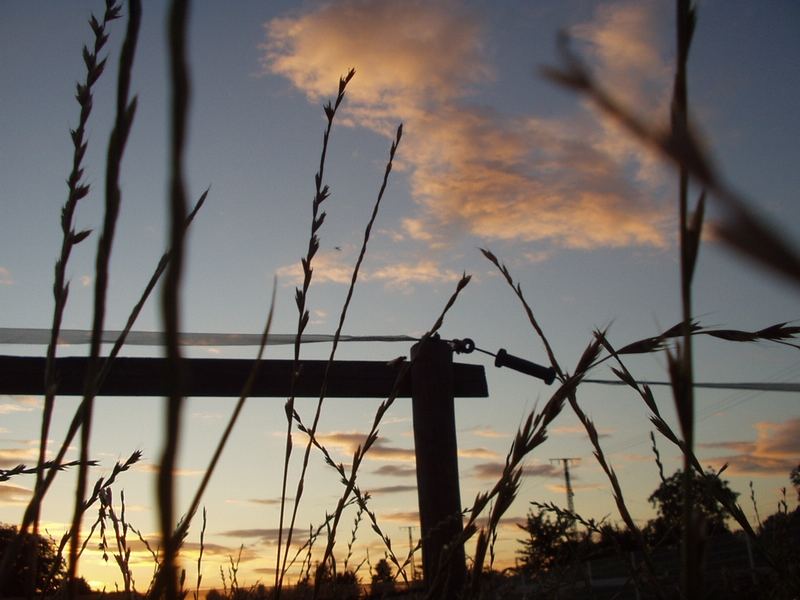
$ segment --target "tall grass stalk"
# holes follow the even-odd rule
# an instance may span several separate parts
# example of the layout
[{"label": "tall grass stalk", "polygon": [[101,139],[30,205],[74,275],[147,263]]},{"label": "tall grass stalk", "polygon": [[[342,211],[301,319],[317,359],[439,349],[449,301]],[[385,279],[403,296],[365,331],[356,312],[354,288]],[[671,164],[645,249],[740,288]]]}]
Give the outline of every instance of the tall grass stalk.
[{"label": "tall grass stalk", "polygon": [[[656,582],[655,568],[646,547],[644,539],[625,502],[621,486],[615,472],[606,458],[593,422],[588,418],[579,405],[576,392],[577,386],[588,371],[599,364],[598,355],[605,337],[603,333],[597,332],[594,340],[584,353],[574,375],[568,379],[574,379],[579,373],[580,376],[574,385],[570,386],[565,393],[571,407],[583,426],[593,447],[595,457],[612,485],[614,500],[621,517],[635,537],[638,546],[642,550],[650,582]],[[545,349],[559,380],[566,384],[568,377],[556,358],[548,339],[538,322],[530,305],[525,298],[520,284],[515,282],[508,269],[495,255],[487,250],[482,250],[485,257],[494,264],[516,295]],[[661,597],[660,589],[655,585],[656,593]]]},{"label": "tall grass stalk", "polygon": [[[561,37],[561,51],[564,67],[560,69],[544,68],[544,75],[559,84],[587,96],[605,113],[614,118],[637,138],[674,163],[679,169],[679,233],[681,264],[682,343],[667,352],[670,377],[683,439],[679,439],[660,417],[648,387],[640,391],[642,397],[655,414],[654,423],[661,433],[681,448],[684,458],[684,504],[682,589],[687,598],[698,598],[702,593],[699,531],[702,524],[694,517],[690,483],[694,469],[701,477],[705,475],[694,454],[694,416],[692,362],[691,282],[699,247],[704,209],[704,194],[700,198],[694,216],[690,218],[688,208],[688,186],[690,177],[713,195],[723,209],[723,218],[714,228],[725,243],[795,282],[800,282],[800,255],[787,241],[768,226],[749,209],[745,199],[727,185],[697,141],[697,135],[689,126],[686,66],[695,24],[695,9],[688,0],[676,0],[677,37],[677,61],[671,112],[671,129],[665,133],[648,125],[628,111],[596,81],[590,71],[570,49],[566,37]],[[722,504],[752,539],[756,537],[741,508],[728,502]],[[624,379],[631,385],[633,378],[627,372]]]},{"label": "tall grass stalk", "polygon": [[77,571],[77,555],[80,544],[80,526],[84,511],[83,503],[88,477],[89,444],[90,445],[94,398],[97,392],[95,380],[101,368],[100,353],[102,333],[105,319],[106,300],[109,274],[109,265],[121,200],[119,181],[122,159],[135,114],[137,102],[136,97],[129,99],[131,76],[141,20],[141,3],[137,0],[130,0],[128,4],[128,22],[120,56],[115,122],[111,134],[108,147],[105,178],[105,206],[103,227],[98,243],[95,271],[94,308],[89,358],[87,369],[81,423],[80,465],[75,493],[75,506],[72,524],[73,535],[70,547],[68,570],[70,599],[75,595],[75,575]]},{"label": "tall grass stalk", "polygon": [[[170,533],[173,547],[178,549],[188,534],[189,527],[200,505],[202,498],[241,413],[247,400],[250,395],[260,367],[273,319],[276,289],[277,285],[273,281],[273,291],[267,318],[260,340],[256,357],[241,392],[240,396],[217,444],[187,511],[178,524]],[[170,573],[162,569],[153,586],[152,596],[158,596],[163,590]],[[201,541],[201,548],[206,525],[206,511],[204,507],[203,514]],[[200,563],[198,558],[198,579]]]},{"label": "tall grass stalk", "polygon": [[[287,558],[289,544],[288,540],[295,525],[297,512],[302,496],[305,477],[311,450],[315,438],[324,399],[326,395],[329,373],[334,360],[341,334],[358,277],[366,252],[372,228],[376,219],[387,186],[389,176],[392,170],[393,161],[402,136],[402,124],[397,130],[395,139],[390,147],[389,158],[385,168],[383,179],[369,220],[366,227],[363,240],[357,260],[353,270],[345,301],[340,312],[339,321],[334,336],[330,353],[326,365],[321,386],[320,394],[313,419],[311,428],[303,428],[309,438],[306,445],[296,491],[292,515],[287,536],[287,544],[284,556],[284,566]],[[334,538],[341,512],[337,509],[332,525],[333,536],[328,536]]]},{"label": "tall grass stalk", "polygon": [[68,178],[68,196],[61,215],[62,241],[61,252],[55,267],[55,279],[53,287],[54,309],[45,365],[45,395],[39,448],[38,467],[34,498],[33,532],[38,534],[40,504],[47,447],[57,385],[54,367],[58,337],[69,292],[69,284],[65,281],[67,264],[73,247],[90,235],[90,231],[74,231],[73,218],[78,202],[90,192],[90,186],[82,181],[83,177],[82,161],[89,143],[84,140],[86,126],[93,106],[92,88],[104,71],[106,59],[97,60],[108,39],[106,28],[111,21],[119,18],[120,8],[116,2],[107,0],[102,22],[91,15],[89,22],[94,34],[95,39],[92,51],[84,47],[83,56],[87,71],[84,83],[78,84],[76,98],[81,108],[78,126],[70,132],[74,150],[72,170]]},{"label": "tall grass stalk", "polygon": [[[47,462],[44,469],[34,469],[33,471],[44,471],[46,474],[40,487],[36,489],[24,513],[20,531],[26,530],[34,519],[34,507],[41,502],[58,473],[66,467],[79,465],[80,461],[62,462],[80,426],[86,400],[82,400],[69,424],[66,434],[54,459]],[[166,269],[172,253],[168,250],[162,256],[143,292],[130,314],[124,328],[120,333],[95,380],[95,390],[99,390],[108,374],[113,363],[124,345],[127,336],[146,302]],[[194,208],[187,218],[185,225],[187,229],[205,201],[208,191],[207,189],[197,201]],[[127,470],[131,463],[129,458],[128,467],[119,470],[120,463],[116,464],[106,485],[112,484],[118,473]],[[63,551],[64,544],[74,530],[70,527],[65,535],[60,551]],[[86,502],[87,508],[95,501],[94,494]],[[97,461],[89,460],[87,466],[97,466]],[[12,543],[16,543],[22,536],[18,536]],[[10,551],[8,555],[13,556],[14,552]],[[13,544],[10,550],[15,550]]]},{"label": "tall grass stalk", "polygon": [[[129,470],[141,460],[142,452],[136,450],[123,462],[117,461],[108,476],[99,478],[95,483],[89,497],[82,501],[80,508],[81,514],[86,514],[90,508],[99,502],[101,506],[100,511],[103,512],[103,502],[106,494],[110,493],[111,487],[116,481],[119,475]],[[68,543],[76,538],[76,531],[73,524],[70,524],[60,540],[56,553],[58,559],[47,579],[52,580],[56,577],[56,566],[63,557]],[[82,542],[77,554],[76,561],[78,563],[94,531],[94,525],[87,536]]]},{"label": "tall grass stalk", "polygon": [[[186,231],[206,197],[208,189],[187,215],[183,162],[189,103],[189,72],[186,55],[187,0],[172,0],[168,29],[172,97],[169,188],[170,244],[107,359],[100,358],[100,334],[103,330],[109,263],[121,198],[118,182],[122,157],[137,103],[128,98],[141,9],[139,0],[129,0],[128,26],[120,58],[116,116],[107,154],[104,221],[97,252],[90,359],[84,394],[55,460],[46,460],[56,387],[56,345],[70,288],[65,273],[72,248],[89,236],[90,231],[75,231],[73,223],[77,203],[90,192],[83,180],[83,159],[86,151],[85,130],[92,107],[92,87],[105,70],[100,55],[108,38],[107,25],[121,14],[115,0],[106,0],[105,17],[89,19],[95,38],[93,50],[84,49],[86,81],[78,86],[79,122],[71,133],[74,150],[67,200],[61,212],[62,246],[55,268],[53,319],[45,371],[45,397],[37,464],[34,469],[19,468],[0,472],[0,479],[27,472],[36,473],[36,483],[15,544],[30,527],[37,533],[42,500],[57,473],[66,466],[79,467],[72,522],[60,543],[59,554],[70,544],[68,568],[69,595],[73,597],[78,561],[98,525],[104,550],[109,550],[105,518],[111,519],[117,548],[114,554],[127,592],[134,591],[127,531],[136,532],[157,565],[148,595],[173,599],[183,596],[183,575],[179,578],[176,564],[178,552],[254,382],[271,325],[276,287],[254,365],[185,516],[176,523],[173,475],[180,441],[182,408],[180,332],[181,285]],[[548,428],[568,402],[582,424],[598,462],[610,483],[619,513],[643,551],[648,581],[659,598],[672,595],[658,580],[644,540],[628,509],[619,480],[601,445],[596,426],[579,405],[576,390],[591,369],[612,358],[617,364],[613,372],[639,395],[649,410],[652,426],[681,451],[684,463],[684,501],[681,598],[702,597],[702,535],[691,497],[691,479],[720,477],[704,471],[694,451],[693,336],[703,334],[730,341],[769,340],[797,347],[786,340],[800,334],[800,328],[781,323],[755,332],[701,328],[692,318],[692,283],[705,212],[705,197],[702,193],[693,212],[689,211],[689,181],[700,184],[724,209],[716,232],[724,242],[796,282],[800,282],[800,256],[792,246],[753,214],[744,198],[728,186],[698,142],[690,123],[687,82],[688,56],[695,24],[695,9],[690,0],[676,0],[677,54],[669,131],[660,131],[631,114],[600,84],[562,38],[563,69],[545,69],[545,76],[586,96],[638,138],[677,166],[679,179],[679,233],[682,321],[663,333],[614,349],[605,331],[596,331],[571,375],[561,367],[533,311],[507,268],[488,249],[481,252],[495,265],[519,299],[558,376],[559,386],[540,412],[531,412],[516,434],[507,455],[502,475],[490,491],[479,493],[466,513],[467,523],[452,548],[477,534],[470,586],[463,594],[479,597],[487,553],[491,569],[498,525],[518,494],[525,458],[546,440]],[[398,128],[340,316],[314,417],[308,427],[295,409],[295,386],[300,374],[300,346],[309,319],[308,296],[324,213],[320,208],[331,193],[324,180],[328,144],[336,114],[353,74],[352,70],[340,79],[336,101],[323,107],[327,120],[315,183],[308,251],[301,261],[303,280],[295,295],[298,312],[291,391],[285,405],[287,428],[276,561],[275,598],[280,597],[285,575],[305,549],[304,572],[310,576],[313,545],[324,529],[328,536],[314,585],[314,598],[321,594],[322,572],[328,565],[335,577],[334,545],[344,510],[357,504],[357,516],[343,565],[348,570],[358,525],[364,512],[387,549],[387,555],[407,582],[405,568],[419,545],[401,563],[356,480],[366,454],[378,439],[379,427],[414,359],[402,363],[394,389],[378,408],[364,442],[355,450],[349,470],[335,461],[316,437],[327,381],[370,236],[387,184],[403,127]],[[164,424],[165,443],[159,465],[158,494],[161,555],[153,550],[143,535],[126,522],[124,494],[120,516],[114,512],[111,484],[142,457],[138,451],[98,481],[85,499],[88,478],[93,400],[147,298],[163,273],[167,273],[162,300],[165,345],[171,379]],[[326,463],[337,471],[344,488],[334,510],[288,560],[312,446],[321,451]],[[622,355],[665,350],[681,435],[665,422],[647,385],[639,385],[622,360]],[[288,527],[284,524],[294,421],[307,440]],[[764,548],[739,505],[722,495],[718,499],[782,578],[788,570]],[[429,598],[446,588],[447,562],[453,558],[446,553],[437,573],[427,573]],[[446,314],[470,279],[465,273],[434,325],[418,343],[425,344],[440,328]],[[100,502],[100,518],[82,540],[81,521],[90,507]],[[238,594],[241,550],[228,569],[231,596]],[[80,460],[62,462],[77,431],[81,431]],[[206,517],[204,509],[195,597],[199,595]],[[0,568],[0,584],[16,553],[12,544]],[[650,434],[662,482],[664,476],[654,434]],[[478,520],[488,510],[485,527]],[[581,521],[591,531],[594,523]],[[226,574],[220,569],[227,592]]]},{"label": "tall grass stalk", "polygon": [[[346,76],[340,78],[337,96],[334,103],[328,102],[324,107],[327,123],[323,136],[323,140],[318,169],[315,175],[315,192],[312,204],[312,214],[311,229],[306,256],[301,259],[303,274],[302,288],[296,288],[295,298],[298,311],[298,320],[294,348],[292,376],[290,384],[290,394],[285,405],[285,412],[287,420],[287,429],[281,495],[276,562],[275,587],[277,597],[279,598],[292,535],[292,525],[286,533],[285,548],[283,537],[286,497],[289,467],[292,450],[292,424],[295,411],[294,407],[295,399],[294,391],[299,374],[299,363],[302,335],[309,321],[308,300],[308,292],[313,273],[312,262],[319,248],[318,232],[324,222],[326,212],[320,212],[320,207],[330,194],[330,190],[324,182],[324,173],[329,141],[336,113],[344,98],[347,85],[356,72],[351,69]],[[296,498],[295,503],[300,500]]]},{"label": "tall grass stalk", "polygon": [[207,523],[207,514],[204,506],[202,513],[202,524],[200,536],[200,550],[198,554],[196,586],[193,596],[194,600],[200,600],[200,587],[202,580],[202,561],[205,548],[204,540]]},{"label": "tall grass stalk", "polygon": [[[692,326],[692,280],[700,242],[702,224],[704,196],[701,195],[695,219],[689,222],[688,201],[689,173],[685,163],[679,166],[679,233],[681,300],[683,315],[682,344],[676,347],[675,357],[668,353],[671,369],[675,402],[685,445],[690,452],[694,447],[694,392]],[[684,453],[683,486],[682,590],[688,599],[699,598],[703,592],[702,578],[703,574],[701,549],[703,524],[695,506],[694,490],[692,484],[694,478],[688,454]],[[676,66],[671,107],[672,138],[681,139],[687,137],[688,127],[687,63],[696,20],[695,10],[689,0],[678,0],[676,4]]]},{"label": "tall grass stalk", "polygon": [[186,37],[188,4],[187,0],[173,0],[170,8],[168,30],[169,50],[169,68],[171,89],[170,182],[169,186],[170,244],[173,254],[167,270],[162,299],[162,309],[164,328],[164,343],[168,366],[168,387],[170,391],[165,414],[164,445],[158,473],[158,495],[160,530],[163,547],[162,575],[166,600],[177,600],[178,594],[176,560],[178,545],[173,535],[174,519],[174,473],[180,436],[180,425],[183,402],[181,353],[178,337],[180,330],[179,310],[180,306],[180,287],[184,262],[184,224],[187,215],[183,165],[190,89],[186,49]]},{"label": "tall grass stalk", "polygon": [[[34,492],[18,536],[14,540],[0,563],[0,588],[2,588],[13,563],[11,559],[19,553],[21,541],[31,525],[36,536],[39,532],[39,521],[47,459],[47,447],[56,391],[56,378],[54,368],[58,337],[69,292],[69,285],[66,281],[66,266],[71,254],[72,248],[88,237],[90,230],[76,231],[73,224],[73,218],[78,202],[89,193],[90,186],[83,181],[83,159],[89,143],[84,140],[86,126],[93,106],[92,88],[104,71],[106,59],[98,59],[108,39],[106,29],[109,23],[119,17],[119,5],[112,0],[107,0],[105,10],[101,22],[92,14],[88,22],[94,33],[94,43],[91,51],[84,45],[83,54],[86,71],[84,83],[78,83],[76,97],[80,108],[78,124],[74,130],[70,130],[73,147],[72,168],[67,180],[68,190],[67,199],[62,209],[60,222],[63,235],[60,254],[55,264],[53,289],[54,309],[46,357],[44,382],[45,394],[41,426]],[[36,555],[32,552],[28,559],[31,577],[27,587],[32,594],[33,578],[37,570]],[[59,461],[52,461],[54,471],[58,469]]]},{"label": "tall grass stalk", "polygon": [[[357,474],[364,457],[378,438],[378,428],[386,412],[396,399],[400,383],[408,373],[413,361],[405,361],[401,366],[391,393],[389,397],[379,405],[374,418],[372,426],[363,443],[358,445],[354,453],[349,475],[341,477],[345,488],[337,503],[333,522],[323,557],[320,563],[320,568],[332,557],[333,547],[335,543],[335,536],[339,520],[349,498],[354,491]],[[456,287],[439,316],[430,330],[423,335],[419,343],[421,345],[427,343],[437,332],[442,325],[446,314],[454,304],[462,291],[470,282],[471,276],[463,274]],[[321,580],[318,576],[315,580],[314,598],[318,597]],[[391,551],[391,545],[387,544],[389,551]],[[385,542],[388,538],[381,536]],[[377,528],[374,522],[373,529]],[[400,132],[398,129],[398,141]]]},{"label": "tall grass stalk", "polygon": [[[651,413],[650,420],[660,434],[676,446],[684,457],[688,459],[693,476],[706,479],[710,476],[703,468],[694,451],[686,445],[685,441],[679,437],[662,417],[649,386],[645,385],[640,386],[623,362],[620,356],[603,335],[601,342],[609,353],[618,363],[621,369],[612,369],[615,374],[639,395]],[[755,546],[773,570],[781,576],[785,573],[785,568],[772,556],[772,552],[764,546],[740,506],[731,501],[729,497],[722,493],[722,488],[714,485],[708,485],[707,487],[726,512],[732,517]],[[727,467],[726,463],[715,476],[718,477]]]}]

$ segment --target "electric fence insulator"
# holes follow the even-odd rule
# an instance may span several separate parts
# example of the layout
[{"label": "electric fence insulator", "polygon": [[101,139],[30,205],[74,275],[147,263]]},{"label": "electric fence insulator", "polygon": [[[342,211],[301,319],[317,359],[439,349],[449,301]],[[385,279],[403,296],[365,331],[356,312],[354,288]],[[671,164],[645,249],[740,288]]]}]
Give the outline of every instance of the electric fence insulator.
[{"label": "electric fence insulator", "polygon": [[546,367],[507,353],[505,349],[500,349],[495,356],[495,367],[507,367],[522,373],[524,373],[542,380],[548,385],[552,384],[555,378],[555,370],[551,367]]}]

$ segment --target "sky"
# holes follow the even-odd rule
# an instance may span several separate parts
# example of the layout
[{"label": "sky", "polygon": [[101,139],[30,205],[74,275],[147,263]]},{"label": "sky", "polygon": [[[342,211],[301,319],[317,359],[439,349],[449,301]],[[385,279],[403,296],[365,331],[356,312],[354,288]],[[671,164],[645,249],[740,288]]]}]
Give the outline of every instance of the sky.
[{"label": "sky", "polygon": [[[257,334],[264,326],[275,276],[278,282],[273,332],[295,332],[294,288],[307,244],[327,99],[335,97],[339,76],[356,69],[331,135],[325,178],[331,189],[309,296],[310,333],[333,334],[398,124],[404,132],[343,331],[347,335],[421,335],[433,324],[464,271],[473,277],[441,327],[444,339],[470,337],[479,348],[546,363],[545,351],[514,294],[478,249],[491,249],[518,280],[561,365],[571,371],[596,328],[605,328],[615,346],[660,333],[680,320],[676,173],[583,99],[541,78],[540,67],[558,65],[556,35],[563,30],[610,91],[647,122],[667,123],[674,60],[673,3],[661,1],[342,1],[332,2],[196,2],[191,6],[188,52],[192,93],[185,177],[191,199],[211,190],[188,235],[181,318],[183,331]],[[49,327],[53,317],[52,274],[61,241],[59,217],[71,163],[70,130],[78,121],[73,85],[84,77],[80,48],[92,40],[87,16],[103,11],[103,2],[43,3],[3,0],[0,27],[0,327]],[[791,1],[708,0],[701,2],[689,70],[691,117],[725,178],[773,228],[800,247],[800,147],[800,7]],[[168,89],[165,44],[166,3],[146,0],[131,85],[139,102],[121,173],[122,205],[112,259],[106,329],[120,329],[167,244]],[[282,398],[249,400],[203,501],[208,513],[203,584],[219,586],[219,568],[242,549],[239,580],[272,582],[285,429]],[[796,393],[697,390],[697,452],[703,464],[721,468],[751,518],[750,481],[762,516],[774,511],[800,454],[800,407]],[[538,380],[494,366],[490,357],[476,352],[455,360],[486,366],[489,398],[455,400],[462,504],[493,486],[518,426],[554,391]],[[566,504],[563,471],[551,458],[571,457],[576,510],[585,517],[619,522],[610,489],[576,417],[567,409],[553,422],[547,442],[529,456],[520,494],[499,531],[496,566],[513,566],[521,522],[533,501]],[[694,283],[694,313],[706,326],[753,330],[798,319],[798,288],[732,252],[705,234]],[[138,448],[145,458],[113,488],[117,502],[123,489],[129,522],[152,540],[157,530],[154,472],[162,446],[163,398],[102,398],[97,401],[90,455],[101,463],[90,475],[98,478]],[[577,398],[600,432],[602,446],[620,478],[628,507],[641,525],[655,514],[647,499],[658,483],[646,406],[625,388],[583,384]],[[359,484],[374,495],[370,506],[398,549],[405,553],[409,526],[419,536],[410,400],[397,400],[383,419],[378,442],[360,471]],[[695,343],[695,378],[710,382],[800,382],[799,350],[775,343],[737,344],[701,337]],[[84,165],[91,192],[78,206],[75,227],[97,229],[102,224],[104,157],[113,116],[115,81],[124,20],[111,23],[107,70],[96,85]],[[176,483],[184,511],[234,406],[231,397],[187,400]],[[0,468],[35,463],[42,402],[38,397],[0,396]],[[330,399],[323,405],[319,439],[345,464],[371,424],[380,399]],[[96,232],[74,250],[67,271],[71,286],[63,327],[83,329],[91,324]],[[314,452],[297,523],[302,530],[320,523],[342,491],[336,474]],[[43,526],[58,536],[70,514],[75,472],[61,474],[44,504]],[[18,523],[34,482],[28,475],[0,483],[0,523]],[[341,345],[336,358],[382,360],[408,355],[409,343],[350,343]],[[116,567],[92,550],[81,563],[81,573],[98,587],[122,582]],[[362,521],[351,560],[376,562],[384,553],[382,543]],[[631,358],[626,364],[639,379],[665,380],[664,353]],[[49,447],[59,445],[77,400],[59,397]],[[188,356],[252,358],[256,348],[186,348]],[[140,544],[133,553],[137,585],[146,587],[153,564]],[[156,331],[163,327],[155,296],[136,323],[137,330]],[[657,444],[668,473],[682,464],[677,450],[661,437]],[[674,424],[674,409],[668,388],[653,389],[666,420]],[[200,531],[196,523],[185,545],[191,582]],[[44,355],[41,345],[4,345],[1,354]],[[336,556],[343,560],[354,514],[351,508],[339,537]],[[306,345],[302,356],[327,359],[328,345]],[[161,356],[158,347],[129,347],[126,356]],[[300,454],[297,434],[289,479],[296,484]],[[267,358],[291,358],[290,346],[272,346]],[[86,346],[60,346],[59,356],[86,355]],[[297,411],[310,421],[315,401],[300,399]],[[614,378],[608,367],[598,367],[592,377]],[[714,198],[709,199],[708,220],[720,214]]]}]

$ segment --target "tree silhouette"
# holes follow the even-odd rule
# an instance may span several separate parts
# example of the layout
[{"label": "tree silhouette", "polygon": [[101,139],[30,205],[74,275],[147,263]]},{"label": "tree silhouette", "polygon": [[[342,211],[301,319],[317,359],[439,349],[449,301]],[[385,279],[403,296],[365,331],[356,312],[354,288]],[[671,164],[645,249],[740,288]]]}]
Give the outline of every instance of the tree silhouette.
[{"label": "tree silhouette", "polygon": [[392,567],[386,558],[381,558],[375,566],[375,572],[372,574],[371,587],[372,596],[382,596],[392,591],[395,584]]},{"label": "tree silhouette", "polygon": [[[658,512],[656,519],[649,521],[646,528],[646,533],[652,544],[677,542],[681,539],[683,528],[684,492],[684,478],[683,471],[679,469],[671,476],[664,480],[648,499]],[[712,471],[707,471],[703,478],[693,472],[691,480],[691,493],[695,509],[703,518],[708,535],[728,531],[726,523],[727,513],[718,499],[722,498],[731,503],[735,503],[738,494],[730,489],[727,481],[720,478]]]},{"label": "tree silhouette", "polygon": [[555,513],[555,520],[551,520],[550,515],[543,511],[537,512],[530,510],[525,525],[517,525],[529,535],[520,541],[522,548],[518,553],[520,560],[519,570],[528,577],[536,577],[551,571],[557,566],[561,566],[570,563],[577,549],[578,543],[570,538],[570,534],[574,521],[565,514]]},{"label": "tree silhouette", "polygon": [[[34,586],[34,594],[40,595],[51,593],[57,590],[63,581],[65,573],[65,564],[63,558],[58,555],[55,542],[40,535],[27,533],[23,536],[21,550],[16,557],[2,593],[5,597],[27,596],[26,587],[31,576],[31,564],[29,558],[32,552],[36,559],[36,572],[33,578]],[[17,527],[5,524],[0,524],[0,556],[3,556],[18,533]],[[82,578],[77,580],[78,591],[85,591],[90,588]]]}]

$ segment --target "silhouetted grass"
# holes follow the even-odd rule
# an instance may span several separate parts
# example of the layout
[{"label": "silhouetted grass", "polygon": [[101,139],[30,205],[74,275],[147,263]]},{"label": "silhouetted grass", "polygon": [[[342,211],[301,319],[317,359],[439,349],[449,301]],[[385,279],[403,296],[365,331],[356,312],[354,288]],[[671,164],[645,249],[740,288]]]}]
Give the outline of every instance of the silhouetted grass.
[{"label": "silhouetted grass", "polygon": [[[694,452],[693,336],[705,335],[729,342],[771,341],[793,347],[800,328],[782,322],[756,331],[702,328],[692,315],[692,284],[705,216],[705,191],[690,211],[688,189],[690,179],[700,184],[723,209],[723,221],[716,227],[721,240],[795,282],[800,281],[799,253],[751,212],[746,201],[726,184],[690,126],[687,75],[689,52],[696,21],[695,9],[688,0],[677,0],[677,55],[669,131],[660,131],[627,112],[561,39],[563,69],[545,69],[548,78],[585,96],[677,167],[679,182],[678,203],[682,321],[665,332],[614,348],[608,331],[594,331],[571,373],[563,368],[519,283],[495,253],[481,250],[516,296],[558,377],[558,386],[541,409],[527,415],[511,443],[500,478],[488,491],[478,493],[470,506],[450,518],[466,520],[462,533],[450,544],[436,572],[425,574],[427,590],[408,596],[438,598],[445,589],[455,551],[476,537],[467,587],[450,591],[464,598],[493,597],[494,544],[501,521],[518,497],[525,460],[547,440],[548,430],[568,404],[584,428],[598,464],[608,479],[619,515],[644,559],[644,577],[632,570],[631,580],[657,597],[703,598],[703,531],[701,516],[694,508],[691,478],[717,479],[722,472],[707,474]],[[188,594],[177,558],[255,379],[272,322],[275,289],[252,370],[185,515],[177,520],[173,475],[182,429],[181,351],[178,338],[183,300],[180,291],[188,227],[207,197],[208,189],[188,213],[184,179],[190,76],[186,47],[188,2],[173,0],[169,21],[171,116],[169,195],[170,242],[108,358],[100,356],[110,255],[122,196],[118,184],[126,140],[133,124],[136,102],[129,89],[140,16],[139,0],[129,0],[127,29],[120,58],[116,116],[106,160],[105,214],[97,252],[90,366],[83,398],[54,460],[45,460],[57,384],[54,368],[57,341],[69,289],[64,277],[71,250],[92,232],[74,230],[74,210],[91,189],[84,183],[82,162],[86,149],[85,132],[92,106],[92,87],[104,71],[105,59],[99,58],[108,38],[107,25],[121,15],[120,5],[108,0],[102,22],[91,16],[94,47],[83,51],[87,77],[78,87],[79,121],[73,132],[73,167],[68,179],[68,196],[61,215],[63,238],[54,276],[54,312],[47,354],[46,389],[37,466],[0,471],[0,480],[28,473],[36,475],[36,485],[20,526],[20,534],[39,527],[41,503],[57,473],[68,467],[78,467],[72,522],[59,544],[59,554],[70,544],[66,592],[73,596],[79,558],[96,534],[104,556],[112,556],[122,575],[124,591],[131,596],[137,591],[130,566],[131,548],[127,532],[134,532],[152,557],[155,571],[147,586],[148,597],[176,599]],[[220,568],[225,597],[231,600],[266,597],[335,597],[337,580],[346,593],[353,592],[352,580],[367,558],[352,566],[353,550],[363,515],[385,547],[387,558],[408,585],[406,567],[424,539],[401,560],[356,479],[364,459],[378,439],[378,430],[415,358],[402,362],[394,389],[379,405],[370,428],[347,470],[320,442],[316,434],[325,397],[328,370],[310,426],[296,411],[294,389],[300,375],[301,338],[309,322],[309,296],[325,213],[321,207],[331,193],[324,178],[334,120],[355,72],[351,70],[340,79],[335,100],[322,107],[327,120],[317,169],[308,247],[301,261],[303,280],[295,292],[298,317],[293,354],[292,390],[285,405],[286,429],[274,590],[241,587],[238,574],[241,555],[230,557],[227,572]],[[112,485],[142,457],[138,450],[120,463],[87,494],[93,400],[145,302],[164,274],[162,302],[164,344],[170,365],[170,392],[164,417],[164,446],[158,473],[159,538],[156,550],[127,518],[124,493],[120,491],[120,512],[114,508]],[[650,424],[682,453],[685,465],[682,585],[663,581],[651,555],[652,549],[630,513],[620,481],[603,447],[596,426],[578,403],[579,387],[594,368],[613,360],[612,372],[640,398],[650,413]],[[338,476],[343,488],[336,503],[302,544],[295,542],[296,519],[303,496],[311,454],[315,449]],[[665,352],[679,427],[678,433],[664,419],[648,385],[640,384],[624,362],[623,356]],[[790,595],[798,589],[797,571],[775,547],[767,547],[736,503],[722,493],[715,498],[748,536]],[[341,311],[327,365],[332,365],[371,234],[402,136],[402,125],[397,130]],[[293,500],[287,497],[294,428],[307,437]],[[333,551],[345,510],[355,507],[356,515],[340,573]],[[440,330],[445,317],[471,279],[464,273],[437,319],[418,343],[423,346]],[[601,534],[601,525],[552,504],[538,507],[579,522],[590,533]],[[207,519],[203,508],[194,598],[200,595]],[[98,503],[99,513],[87,536],[81,539],[81,524],[88,509]],[[81,433],[80,459],[67,462],[63,459],[79,429]],[[290,591],[286,577],[300,559],[300,587]],[[650,435],[660,480],[666,480],[654,433]],[[4,556],[1,573],[6,573],[19,545]],[[324,532],[325,547],[315,555],[314,550]],[[286,503],[294,503],[287,521]],[[751,500],[760,519],[751,485]]]}]

